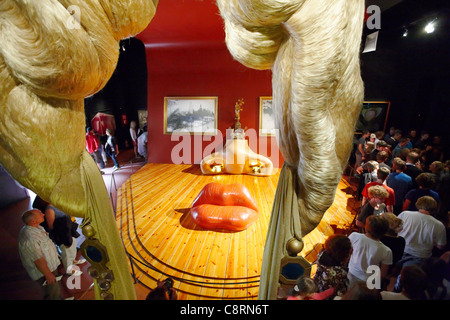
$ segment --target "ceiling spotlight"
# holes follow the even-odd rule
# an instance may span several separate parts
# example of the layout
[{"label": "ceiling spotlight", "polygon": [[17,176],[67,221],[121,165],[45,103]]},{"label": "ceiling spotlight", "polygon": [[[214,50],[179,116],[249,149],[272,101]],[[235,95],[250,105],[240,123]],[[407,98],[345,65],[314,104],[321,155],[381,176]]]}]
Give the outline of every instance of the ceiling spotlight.
[{"label": "ceiling spotlight", "polygon": [[408,29],[405,29],[403,35],[401,36],[406,37],[408,36]]},{"label": "ceiling spotlight", "polygon": [[431,33],[435,31],[435,27],[434,24],[436,19],[432,20],[434,21],[429,22],[426,26],[424,30],[426,31],[424,32]]}]

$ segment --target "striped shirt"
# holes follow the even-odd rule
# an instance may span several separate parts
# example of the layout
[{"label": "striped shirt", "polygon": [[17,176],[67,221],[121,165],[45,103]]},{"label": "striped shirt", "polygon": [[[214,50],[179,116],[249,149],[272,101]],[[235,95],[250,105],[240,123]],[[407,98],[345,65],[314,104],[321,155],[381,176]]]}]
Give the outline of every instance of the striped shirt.
[{"label": "striped shirt", "polygon": [[23,265],[32,280],[38,280],[44,276],[37,268],[34,262],[42,257],[46,260],[48,268],[52,272],[56,270],[60,263],[55,245],[49,237],[48,234],[42,226],[35,227],[29,226],[24,226],[19,233],[18,244],[20,257]]}]

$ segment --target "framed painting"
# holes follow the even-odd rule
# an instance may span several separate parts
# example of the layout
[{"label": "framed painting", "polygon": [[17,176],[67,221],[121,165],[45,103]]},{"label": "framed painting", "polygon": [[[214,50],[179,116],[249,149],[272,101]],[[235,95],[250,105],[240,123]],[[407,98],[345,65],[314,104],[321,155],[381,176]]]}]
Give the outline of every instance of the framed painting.
[{"label": "framed painting", "polygon": [[275,136],[276,132],[274,116],[272,104],[272,96],[260,96],[260,111],[259,116],[260,114],[259,125],[259,135],[264,136]]},{"label": "framed painting", "polygon": [[385,132],[390,109],[390,101],[364,101],[355,129],[356,133],[360,133],[364,130],[368,130],[372,133],[376,131],[383,131]]},{"label": "framed painting", "polygon": [[217,119],[218,97],[164,97],[164,134],[175,134],[179,135],[186,134],[191,134],[214,135],[217,133]]}]

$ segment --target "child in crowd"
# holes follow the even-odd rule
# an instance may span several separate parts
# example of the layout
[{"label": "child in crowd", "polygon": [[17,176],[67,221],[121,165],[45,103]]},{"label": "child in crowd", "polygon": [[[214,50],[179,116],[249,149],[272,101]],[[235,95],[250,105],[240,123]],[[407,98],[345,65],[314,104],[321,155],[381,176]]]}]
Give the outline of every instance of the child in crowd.
[{"label": "child in crowd", "polygon": [[326,299],[334,294],[334,288],[330,288],[322,292],[318,293],[318,287],[314,280],[308,277],[304,276],[299,279],[297,283],[292,290],[291,293],[287,298],[287,300],[324,300]]}]

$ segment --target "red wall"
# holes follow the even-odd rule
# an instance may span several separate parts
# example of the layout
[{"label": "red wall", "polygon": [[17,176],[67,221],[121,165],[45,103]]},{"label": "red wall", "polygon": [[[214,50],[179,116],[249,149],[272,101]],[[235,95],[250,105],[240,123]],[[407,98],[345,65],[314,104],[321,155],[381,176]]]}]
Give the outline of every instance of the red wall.
[{"label": "red wall", "polygon": [[[271,81],[272,74],[270,70],[259,71],[247,68],[232,59],[226,48],[219,48],[198,50],[164,49],[146,48],[148,72],[148,163],[173,163],[171,157],[172,149],[184,140],[171,138],[171,135],[164,135],[164,97],[177,96],[218,96],[218,129],[222,132],[223,138],[222,146],[225,141],[227,128],[234,126],[234,108],[238,99],[244,98],[244,103],[240,121],[243,128],[254,128],[258,133],[259,125],[259,96],[272,96]],[[270,158],[276,167],[280,167],[283,160],[276,144],[276,137],[258,137],[258,144],[267,143],[267,152],[253,149],[254,151]],[[212,143],[217,142],[215,137],[208,141],[201,141],[200,137],[194,140],[194,136],[190,136],[191,155],[189,164],[199,163],[203,157],[203,150]],[[195,145],[202,146],[200,154],[193,149]]]}]

